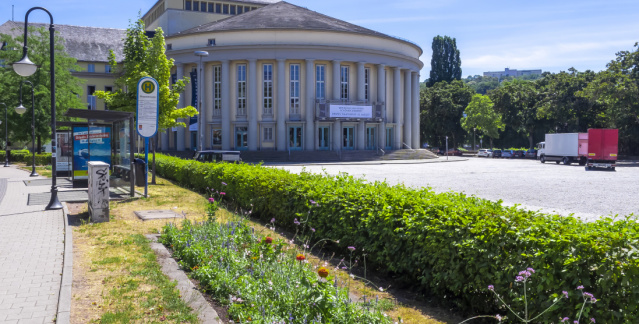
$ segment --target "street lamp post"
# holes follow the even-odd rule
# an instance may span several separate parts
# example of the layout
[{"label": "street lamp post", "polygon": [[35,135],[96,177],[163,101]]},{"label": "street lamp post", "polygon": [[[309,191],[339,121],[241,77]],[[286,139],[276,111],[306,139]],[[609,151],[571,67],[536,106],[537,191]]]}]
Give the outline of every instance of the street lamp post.
[{"label": "street lamp post", "polygon": [[15,108],[16,112],[21,115],[26,112],[26,108],[22,104],[22,87],[25,82],[31,85],[32,99],[32,108],[31,106],[32,114],[32,121],[31,125],[32,131],[32,171],[29,177],[34,177],[39,176],[35,169],[35,123],[34,97],[34,87],[32,83],[27,80],[23,80],[20,85],[20,89],[19,106]]},{"label": "street lamp post", "polygon": [[53,22],[53,18],[50,12],[46,9],[42,7],[33,7],[27,11],[25,16],[24,35],[23,57],[20,61],[13,63],[13,68],[15,72],[21,76],[26,77],[31,75],[36,72],[37,66],[29,60],[28,55],[28,16],[32,11],[37,9],[45,11],[49,15],[50,19],[49,34],[50,32],[50,84],[51,106],[51,125],[52,175],[51,198],[46,208],[47,210],[58,209],[62,209],[63,207],[58,198],[58,190],[56,182],[56,162],[57,164],[56,153],[57,147],[56,142],[57,138],[56,129],[55,82],[55,55],[54,44],[55,28]]},{"label": "street lamp post", "polygon": [[198,103],[198,124],[199,140],[198,147],[199,151],[202,151],[204,146],[204,138],[206,129],[205,125],[205,119],[204,110],[202,106],[202,94],[201,89],[203,80],[202,77],[203,76],[202,57],[208,56],[210,54],[206,51],[195,51],[194,54],[200,58],[199,63],[198,69],[199,75],[197,76],[198,86],[198,92],[197,97]]},{"label": "street lamp post", "polygon": [[475,138],[475,134],[476,128],[473,128],[473,151],[476,151],[477,147],[476,149]]},{"label": "street lamp post", "polygon": [[9,167],[8,152],[8,124],[7,109],[7,105],[4,103],[0,103],[0,104],[4,105],[5,109],[5,154],[5,162],[4,167]]}]

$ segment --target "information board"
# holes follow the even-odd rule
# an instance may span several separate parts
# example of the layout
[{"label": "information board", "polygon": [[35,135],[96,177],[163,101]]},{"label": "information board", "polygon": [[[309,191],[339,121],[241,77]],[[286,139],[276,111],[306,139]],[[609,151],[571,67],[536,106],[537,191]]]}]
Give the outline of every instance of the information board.
[{"label": "information board", "polygon": [[331,104],[330,107],[329,117],[334,118],[372,118],[372,106],[363,106],[347,105],[343,105]]},{"label": "information board", "polygon": [[156,80],[150,77],[143,77],[138,81],[137,102],[137,111],[136,109],[137,123],[136,128],[140,136],[147,138],[153,136],[157,133],[158,127],[159,104],[158,83]]},{"label": "information board", "polygon": [[111,165],[111,126],[90,126],[90,137],[87,133],[87,126],[73,126],[73,176],[74,180],[88,178],[88,161],[100,161]]}]

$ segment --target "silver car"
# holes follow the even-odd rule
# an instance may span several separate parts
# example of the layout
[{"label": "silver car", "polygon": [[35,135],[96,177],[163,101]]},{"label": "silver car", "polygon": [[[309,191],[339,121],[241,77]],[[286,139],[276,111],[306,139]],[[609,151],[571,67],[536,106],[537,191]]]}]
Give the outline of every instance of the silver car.
[{"label": "silver car", "polygon": [[487,157],[491,156],[492,150],[490,149],[480,149],[477,154],[478,157]]}]

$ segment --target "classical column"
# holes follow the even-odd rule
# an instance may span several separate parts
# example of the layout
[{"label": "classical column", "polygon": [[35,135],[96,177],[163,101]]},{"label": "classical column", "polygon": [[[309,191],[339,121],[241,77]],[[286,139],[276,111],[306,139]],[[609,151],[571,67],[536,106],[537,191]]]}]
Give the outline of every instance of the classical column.
[{"label": "classical column", "polygon": [[286,143],[286,97],[285,99],[286,91],[286,84],[285,59],[277,59],[277,76],[276,74],[277,82],[277,95],[276,99],[277,105],[277,109],[276,126],[277,132],[276,137],[277,151],[286,151],[287,148]]},{"label": "classical column", "polygon": [[305,61],[306,65],[305,80],[306,91],[305,92],[306,99],[305,112],[304,110],[306,123],[305,129],[306,131],[305,148],[307,151],[311,151],[315,150],[315,135],[316,125],[314,124],[315,110],[315,102],[314,79],[314,59],[306,59]]},{"label": "classical column", "polygon": [[[186,127],[177,127],[177,137],[176,150],[181,151],[185,151],[185,133]],[[184,64],[179,62],[176,66],[177,70],[177,80],[184,78]],[[181,93],[179,98],[179,102],[178,106],[182,108],[186,106],[185,101],[186,91]],[[188,128],[188,118],[185,119],[181,119],[180,121],[185,123]]]},{"label": "classical column", "polygon": [[420,148],[420,101],[420,95],[419,72],[412,72],[412,109],[412,115],[411,119],[412,125],[411,129],[412,133],[412,145],[414,149]]},{"label": "classical column", "polygon": [[230,74],[230,64],[229,60],[222,60],[221,63],[222,74],[221,87],[221,106],[222,134],[221,138],[222,142],[222,150],[230,150],[231,148],[232,131],[231,128],[231,114],[230,91],[231,87]]},{"label": "classical column", "polygon": [[[357,62],[357,101],[365,101],[365,67],[364,62]],[[366,136],[366,127],[364,121],[359,121],[357,129],[357,150],[364,150],[366,143],[365,144]]]},{"label": "classical column", "polygon": [[403,116],[404,118],[403,122],[404,128],[404,135],[403,142],[408,146],[412,146],[412,130],[411,132],[412,124],[412,106],[411,101],[412,97],[411,94],[413,89],[411,85],[412,81],[412,74],[410,70],[405,70],[404,75],[404,112]]},{"label": "classical column", "polygon": [[394,68],[393,83],[393,123],[395,124],[394,131],[394,138],[393,149],[397,150],[402,148],[401,144],[402,142],[402,136],[401,128],[402,130],[401,117],[402,108],[401,105],[401,70],[398,66]]},{"label": "classical column", "polygon": [[201,80],[205,82],[199,87],[202,89],[201,97],[202,95],[202,110],[203,116],[199,119],[202,121],[202,125],[200,129],[204,135],[199,137],[204,140],[202,143],[202,148],[206,150],[211,148],[211,133],[208,128],[209,122],[214,120],[211,118],[213,115],[213,65],[209,62],[202,62],[204,65],[204,76]]},{"label": "classical column", "polygon": [[379,127],[379,147],[384,148],[386,147],[386,138],[385,134],[386,130],[386,108],[388,104],[386,102],[386,73],[384,64],[378,64],[377,83],[377,101],[384,103],[383,107],[382,120]]},{"label": "classical column", "polygon": [[258,133],[259,133],[257,117],[258,116],[257,107],[257,70],[256,59],[249,59],[248,72],[248,99],[247,97],[248,105],[248,118],[249,122],[248,133],[248,151],[256,151],[258,144]]},{"label": "classical column", "polygon": [[[333,96],[334,100],[341,100],[340,89],[340,69],[341,61],[335,60],[332,63],[332,88]],[[333,150],[340,151],[342,147],[341,141],[342,137],[341,132],[341,123],[338,119],[333,124]]]}]

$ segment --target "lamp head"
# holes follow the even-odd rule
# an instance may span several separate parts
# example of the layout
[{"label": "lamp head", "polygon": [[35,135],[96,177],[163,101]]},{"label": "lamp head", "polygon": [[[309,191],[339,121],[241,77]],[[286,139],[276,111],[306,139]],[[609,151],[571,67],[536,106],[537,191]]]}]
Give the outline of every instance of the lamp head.
[{"label": "lamp head", "polygon": [[37,66],[31,61],[29,59],[26,53],[25,53],[23,57],[20,61],[13,63],[13,68],[16,73],[21,76],[25,77],[30,76],[35,73],[36,69],[37,71]]},{"label": "lamp head", "polygon": [[19,106],[15,108],[15,111],[20,115],[24,114],[25,113],[27,109],[21,104]]},{"label": "lamp head", "polygon": [[193,53],[197,56],[207,56],[210,54],[206,51],[196,51]]}]

